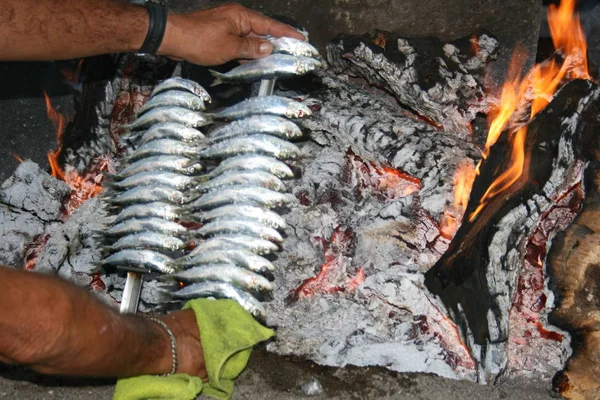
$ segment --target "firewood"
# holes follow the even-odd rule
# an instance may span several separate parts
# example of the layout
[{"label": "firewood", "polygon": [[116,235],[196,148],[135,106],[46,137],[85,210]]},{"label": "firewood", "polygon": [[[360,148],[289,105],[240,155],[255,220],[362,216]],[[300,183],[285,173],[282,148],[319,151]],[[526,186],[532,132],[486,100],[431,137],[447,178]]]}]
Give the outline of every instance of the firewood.
[{"label": "firewood", "polygon": [[567,363],[565,370],[556,375],[554,381],[555,389],[562,395],[570,399],[593,399],[600,398],[600,321],[600,166],[597,162],[588,172],[587,193],[582,212],[568,229],[556,236],[552,250],[549,255],[548,268],[558,299],[558,304],[550,316],[550,322],[570,332],[572,337],[573,354]]},{"label": "firewood", "polygon": [[453,239],[447,252],[426,274],[426,285],[432,293],[439,295],[460,327],[464,338],[478,362],[480,382],[494,382],[506,371],[507,361],[508,319],[527,242],[544,215],[558,199],[579,181],[587,160],[593,158],[591,152],[594,135],[600,127],[598,119],[600,108],[600,88],[590,81],[576,80],[565,85],[555,96],[548,106],[526,125],[523,170],[516,180],[486,203],[478,216],[473,216],[490,184],[510,166],[510,156],[516,131],[504,132],[481,167],[472,189],[469,202],[462,225]]}]

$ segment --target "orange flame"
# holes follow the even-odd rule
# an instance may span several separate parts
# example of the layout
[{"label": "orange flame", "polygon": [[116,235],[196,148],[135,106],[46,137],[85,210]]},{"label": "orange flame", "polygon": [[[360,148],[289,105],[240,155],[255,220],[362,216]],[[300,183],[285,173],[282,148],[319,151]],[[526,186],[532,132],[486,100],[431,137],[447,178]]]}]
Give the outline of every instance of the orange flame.
[{"label": "orange flame", "polygon": [[44,91],[43,93],[47,111],[47,115],[55,127],[58,144],[57,149],[48,153],[48,159],[51,170],[51,175],[61,180],[65,180],[64,172],[60,166],[58,161],[58,157],[62,150],[62,139],[64,131],[65,121],[65,116],[57,111],[52,105],[48,94]]},{"label": "orange flame", "polygon": [[85,201],[99,194],[102,190],[101,182],[103,178],[102,172],[110,169],[108,158],[98,157],[89,168],[89,171],[83,175],[78,174],[74,169],[70,169],[65,172],[59,164],[58,159],[63,147],[63,139],[66,117],[54,108],[47,93],[43,92],[46,105],[48,118],[50,119],[55,127],[58,145],[55,150],[48,153],[48,158],[51,170],[51,175],[66,182],[72,190],[64,208],[66,215],[69,215]]},{"label": "orange flame", "polygon": [[11,152],[12,157],[16,159],[17,161],[22,162],[24,161],[22,157],[20,157],[17,153]]},{"label": "orange flame", "polygon": [[475,178],[476,170],[470,162],[462,162],[458,167],[453,178],[454,194],[454,203],[444,211],[440,221],[440,231],[444,237],[451,239],[454,235],[459,227],[459,223],[465,211],[467,206],[472,185]]},{"label": "orange flame", "polygon": [[[561,84],[566,80],[581,79],[591,79],[588,70],[586,54],[587,48],[584,36],[578,16],[575,12],[575,0],[563,0],[559,7],[550,4],[548,12],[548,21],[553,42],[556,50],[563,58],[562,62],[553,59],[537,65],[528,73],[526,78],[519,82],[518,73],[516,75],[515,59],[521,57],[513,56],[509,78],[502,90],[500,109],[490,124],[487,141],[482,156],[482,160],[486,159],[489,154],[489,150],[496,142],[514,114],[526,100],[530,100],[531,109],[530,118],[532,118],[548,104]],[[525,151],[524,147],[527,133],[526,127],[522,126],[512,137],[511,163],[509,168],[500,175],[490,186],[480,200],[479,207],[469,216],[469,221],[473,221],[489,201],[500,193],[508,189],[522,174],[525,163]],[[477,169],[479,173],[480,162]]]}]

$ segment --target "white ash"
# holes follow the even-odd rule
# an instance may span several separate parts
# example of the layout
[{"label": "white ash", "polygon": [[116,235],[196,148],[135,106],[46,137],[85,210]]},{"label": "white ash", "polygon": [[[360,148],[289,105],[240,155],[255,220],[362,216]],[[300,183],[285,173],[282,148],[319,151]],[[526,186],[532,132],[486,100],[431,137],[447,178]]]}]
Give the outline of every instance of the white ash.
[{"label": "white ash", "polygon": [[93,198],[83,203],[64,223],[55,225],[48,233],[49,239],[44,249],[40,254],[36,267],[37,272],[56,273],[60,276],[71,280],[86,281],[82,286],[87,286],[91,281],[91,275],[97,271],[97,264],[101,259],[101,244],[97,239],[98,234],[105,229],[104,219],[106,214],[98,198]]},{"label": "white ash", "polygon": [[63,182],[54,178],[46,172],[41,170],[38,165],[30,160],[26,160],[20,164],[12,176],[5,181],[0,188],[0,245],[0,264],[15,267],[23,264],[26,246],[37,240],[41,240],[44,236],[47,226],[57,223],[61,218],[64,197],[71,189]]},{"label": "white ash", "polygon": [[69,186],[62,181],[56,179],[47,173],[41,170],[37,164],[29,160],[21,163],[13,175],[4,182],[0,188],[0,202],[6,205],[14,207],[33,214],[37,216],[43,221],[47,222],[59,220],[61,214],[64,196],[71,191]]},{"label": "white ash", "polygon": [[[277,327],[277,340],[269,345],[269,350],[282,354],[302,355],[322,364],[340,366],[350,364],[362,366],[379,365],[398,371],[431,372],[451,378],[475,379],[474,365],[465,347],[461,346],[455,329],[443,328],[444,307],[422,287],[422,275],[440,256],[421,233],[421,220],[414,214],[419,202],[412,196],[381,200],[372,189],[365,189],[359,200],[355,195],[355,187],[340,180],[346,157],[345,151],[337,150],[347,145],[334,142],[344,134],[328,135],[329,147],[321,147],[310,142],[303,144],[303,175],[292,185],[294,194],[310,201],[310,205],[297,205],[285,215],[289,226],[283,248],[275,263],[278,268],[275,275],[276,290],[268,307],[268,323]],[[341,285],[361,267],[365,268],[366,280],[355,293],[317,294],[312,297],[303,297],[291,305],[285,305],[290,293],[305,279],[314,276],[323,259],[324,250],[315,238],[329,239],[338,225],[351,227],[356,235],[353,254],[339,256],[340,268],[332,277]],[[428,333],[422,334],[419,325],[424,323],[431,327]],[[466,366],[450,366],[456,359]],[[452,322],[444,321],[447,326],[453,326]]]},{"label": "white ash", "polygon": [[379,32],[385,39],[385,43],[376,45],[377,33],[372,40],[363,36],[343,36],[327,45],[327,60],[336,73],[342,72],[364,77],[371,83],[384,87],[394,95],[402,105],[443,127],[445,131],[466,139],[470,134],[467,127],[477,114],[488,112],[491,105],[487,102],[483,84],[484,67],[494,56],[499,44],[490,34],[480,33],[475,35],[479,48],[477,53],[469,54],[461,51],[456,43],[440,43],[431,38],[413,39],[398,38],[397,35]]},{"label": "white ash", "polygon": [[395,108],[379,98],[347,82],[325,73],[322,81],[326,88],[310,95],[304,102],[308,104],[318,104],[321,108],[311,119],[299,121],[309,132],[311,138],[321,145],[346,150],[349,146],[358,154],[390,165],[420,179],[423,186],[421,193],[421,205],[438,221],[446,206],[454,202],[453,178],[459,164],[467,162],[474,167],[481,157],[478,148],[474,145],[449,135],[444,135],[429,125],[415,119],[399,108]]}]

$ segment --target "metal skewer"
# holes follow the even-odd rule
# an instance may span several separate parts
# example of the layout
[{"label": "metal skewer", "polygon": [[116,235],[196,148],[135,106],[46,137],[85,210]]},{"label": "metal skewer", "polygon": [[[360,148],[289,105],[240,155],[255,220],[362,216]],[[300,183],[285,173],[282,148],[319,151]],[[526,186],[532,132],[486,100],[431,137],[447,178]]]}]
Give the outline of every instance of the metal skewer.
[{"label": "metal skewer", "polygon": [[128,313],[133,314],[137,313],[142,286],[143,274],[138,272],[128,272],[126,281],[122,296],[122,299],[120,307],[120,313],[123,314]]},{"label": "metal skewer", "polygon": [[272,95],[274,88],[276,79],[263,79],[261,81],[257,97],[265,96],[269,96]]},{"label": "metal skewer", "polygon": [[[139,272],[127,272],[127,277],[122,297],[120,308],[120,314],[129,313],[133,314],[137,313],[142,286],[143,277],[143,273]],[[261,81],[257,97],[272,95],[275,84],[275,79],[265,79]]]}]

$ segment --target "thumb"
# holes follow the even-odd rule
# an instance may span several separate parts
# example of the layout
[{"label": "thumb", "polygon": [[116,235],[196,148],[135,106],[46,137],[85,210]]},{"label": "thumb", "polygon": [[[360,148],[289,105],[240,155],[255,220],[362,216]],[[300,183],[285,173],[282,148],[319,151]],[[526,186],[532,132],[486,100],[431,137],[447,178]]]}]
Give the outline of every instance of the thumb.
[{"label": "thumb", "polygon": [[272,44],[267,40],[261,39],[256,37],[252,37],[247,36],[247,37],[238,37],[237,58],[247,59],[251,59],[263,57],[270,54],[273,49]]}]

